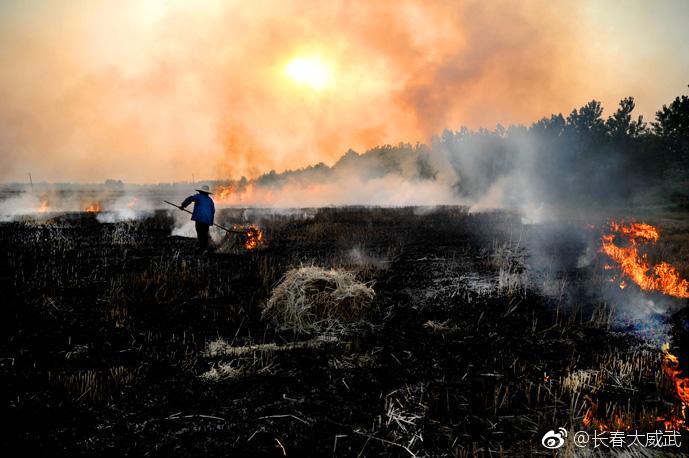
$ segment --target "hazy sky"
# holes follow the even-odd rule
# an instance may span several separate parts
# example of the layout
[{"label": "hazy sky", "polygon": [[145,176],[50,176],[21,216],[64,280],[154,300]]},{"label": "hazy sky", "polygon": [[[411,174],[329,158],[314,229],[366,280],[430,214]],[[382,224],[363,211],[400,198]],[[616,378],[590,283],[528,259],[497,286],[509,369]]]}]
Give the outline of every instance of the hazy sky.
[{"label": "hazy sky", "polygon": [[688,90],[689,78],[689,1],[385,1],[74,0],[1,0],[0,5],[0,181],[25,181],[30,170],[35,180],[96,182],[110,177],[132,182],[155,182],[201,178],[230,178],[336,160],[350,147],[360,152],[377,144],[423,141],[446,127],[493,127],[497,124],[529,123],[542,116],[571,110],[596,97],[610,112],[623,96],[636,96],[638,110],[650,120],[657,108]]}]

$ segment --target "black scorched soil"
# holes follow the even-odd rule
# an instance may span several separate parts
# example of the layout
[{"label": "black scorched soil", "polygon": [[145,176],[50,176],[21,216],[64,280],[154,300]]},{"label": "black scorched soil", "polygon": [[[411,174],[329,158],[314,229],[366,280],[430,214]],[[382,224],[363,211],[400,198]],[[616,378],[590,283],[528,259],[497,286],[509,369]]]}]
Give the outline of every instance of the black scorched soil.
[{"label": "black scorched soil", "polygon": [[[195,255],[195,240],[172,236],[173,221],[164,211],[142,221],[100,224],[93,215],[61,215],[38,222],[26,221],[0,224],[0,292],[2,299],[0,362],[6,424],[2,437],[2,448],[51,456],[103,455],[164,456],[439,456],[551,454],[541,444],[542,433],[560,426],[581,430],[589,395],[610,418],[600,413],[599,422],[610,421],[616,408],[641,429],[644,412],[664,412],[673,398],[658,392],[654,377],[660,367],[660,353],[653,353],[635,388],[568,389],[572,374],[598,370],[626,358],[644,360],[642,344],[628,333],[614,331],[593,302],[573,310],[562,296],[543,294],[527,271],[528,253],[518,242],[526,230],[516,216],[504,213],[468,214],[460,208],[414,209],[346,208],[257,215],[267,243],[257,250]],[[376,296],[367,322],[336,332],[329,341],[283,329],[261,317],[260,308],[283,273],[291,267],[310,264],[350,269],[375,288]],[[316,341],[293,349],[252,349],[236,355],[209,355],[207,345],[220,338],[234,347]],[[594,281],[595,271],[568,263],[564,273],[572,284]],[[236,369],[216,379],[207,373],[218,366]],[[222,216],[228,224],[240,215],[229,211]],[[562,246],[563,253],[578,252],[582,247]]]}]

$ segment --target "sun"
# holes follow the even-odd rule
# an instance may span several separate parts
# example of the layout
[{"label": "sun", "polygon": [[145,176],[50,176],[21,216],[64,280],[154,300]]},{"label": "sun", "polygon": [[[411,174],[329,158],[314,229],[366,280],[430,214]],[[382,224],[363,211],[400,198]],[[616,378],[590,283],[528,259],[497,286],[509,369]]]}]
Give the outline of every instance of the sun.
[{"label": "sun", "polygon": [[311,56],[312,57],[296,57],[289,61],[285,68],[286,75],[294,82],[300,85],[305,86],[318,91],[325,89],[332,83],[332,72],[330,66],[320,58]]}]

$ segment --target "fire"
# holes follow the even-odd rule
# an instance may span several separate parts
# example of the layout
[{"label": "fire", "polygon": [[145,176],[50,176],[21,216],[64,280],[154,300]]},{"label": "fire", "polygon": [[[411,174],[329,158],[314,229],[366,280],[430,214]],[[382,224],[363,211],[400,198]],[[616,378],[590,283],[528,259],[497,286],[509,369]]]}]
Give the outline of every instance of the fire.
[{"label": "fire", "polygon": [[595,412],[597,409],[597,404],[593,403],[593,401],[589,401],[590,397],[585,399],[589,402],[589,406],[582,420],[583,427],[588,427],[592,426],[595,420]]},{"label": "fire", "polygon": [[258,226],[254,225],[245,226],[238,224],[233,224],[231,227],[231,232],[244,234],[245,238],[244,245],[245,249],[250,250],[256,249],[262,243],[263,239],[263,234],[261,230]]},{"label": "fire", "polygon": [[253,250],[259,246],[263,239],[263,234],[261,230],[256,226],[252,225],[247,228],[246,236],[246,240],[244,245],[247,250]]},{"label": "fire", "polygon": [[214,190],[214,199],[218,204],[226,206],[257,205],[265,205],[269,206],[274,203],[275,197],[272,189],[268,188],[254,187],[253,183],[238,187],[228,186],[217,186]]},{"label": "fire", "polygon": [[689,429],[689,426],[686,421],[687,412],[689,405],[689,378],[681,376],[683,371],[679,368],[679,360],[676,356],[669,352],[669,344],[665,343],[662,348],[664,355],[662,365],[663,373],[670,386],[669,387],[675,396],[680,400],[681,404],[679,415],[657,419],[664,423],[666,429]]},{"label": "fire", "polygon": [[[639,253],[639,245],[653,244],[659,240],[659,233],[656,227],[643,223],[631,223],[626,225],[614,222],[610,222],[611,232],[602,236],[602,246],[601,250],[617,263],[623,274],[627,276],[643,290],[650,291],[658,291],[665,294],[681,298],[689,298],[689,281],[680,277],[676,269],[665,261],[651,267],[646,254]],[[624,236],[628,242],[627,246],[619,246],[615,244],[615,237]],[[624,288],[626,284],[622,283],[620,287]]]},{"label": "fire", "polygon": [[232,195],[235,191],[232,186],[219,186],[214,189],[215,197],[219,202],[224,203],[230,201]]},{"label": "fire", "polygon": [[613,416],[612,421],[608,422],[597,418],[598,408],[598,404],[590,396],[586,395],[585,400],[589,406],[582,420],[583,426],[587,428],[592,427],[599,431],[622,431],[631,429],[631,424],[623,419],[618,413],[614,413]]},{"label": "fire", "polygon": [[100,202],[96,201],[94,201],[85,207],[85,211],[91,213],[97,213],[102,211],[102,208]]},{"label": "fire", "polygon": [[49,203],[47,199],[41,199],[40,204],[37,210],[38,213],[44,213],[49,211],[50,207]]},{"label": "fire", "polygon": [[127,203],[127,208],[131,208],[130,209],[134,207],[138,201],[138,198],[134,197]]}]

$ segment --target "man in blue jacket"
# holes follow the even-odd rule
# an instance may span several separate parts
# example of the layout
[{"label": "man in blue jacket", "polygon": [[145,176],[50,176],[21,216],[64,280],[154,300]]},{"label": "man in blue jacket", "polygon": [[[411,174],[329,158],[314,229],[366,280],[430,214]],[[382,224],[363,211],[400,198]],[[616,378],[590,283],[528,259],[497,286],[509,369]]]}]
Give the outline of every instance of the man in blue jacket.
[{"label": "man in blue jacket", "polygon": [[187,197],[181,204],[181,208],[184,208],[193,202],[194,204],[191,220],[195,221],[195,225],[199,244],[199,251],[202,253],[207,252],[209,241],[209,228],[214,222],[214,216],[215,210],[214,203],[210,196],[212,194],[208,185],[203,185],[200,189],[196,189],[197,194]]}]

